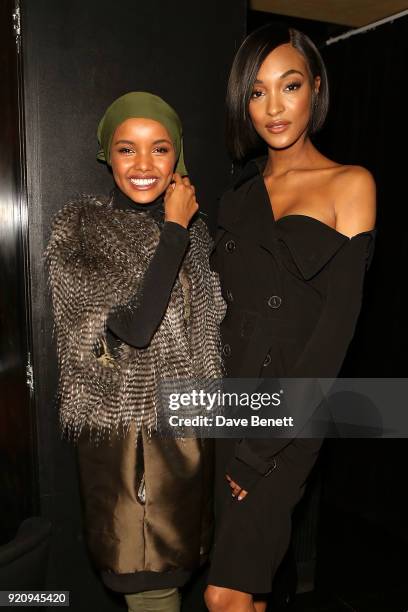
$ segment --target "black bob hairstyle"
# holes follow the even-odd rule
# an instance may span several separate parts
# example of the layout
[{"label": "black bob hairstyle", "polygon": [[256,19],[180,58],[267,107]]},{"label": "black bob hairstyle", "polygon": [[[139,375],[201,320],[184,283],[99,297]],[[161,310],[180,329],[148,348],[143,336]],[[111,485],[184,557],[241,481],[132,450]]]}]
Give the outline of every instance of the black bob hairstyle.
[{"label": "black bob hairstyle", "polygon": [[311,116],[308,133],[313,134],[323,126],[327,114],[329,102],[329,92],[327,74],[323,60],[315,45],[306,35],[299,31],[279,24],[269,24],[254,31],[244,40],[235,57],[229,78],[226,101],[226,134],[227,146],[233,160],[239,162],[246,160],[258,149],[262,143],[252,124],[248,111],[249,104],[255,80],[261,65],[270,52],[282,44],[289,43],[304,56],[308,69],[311,82],[318,75],[321,79],[319,94],[312,96]]}]

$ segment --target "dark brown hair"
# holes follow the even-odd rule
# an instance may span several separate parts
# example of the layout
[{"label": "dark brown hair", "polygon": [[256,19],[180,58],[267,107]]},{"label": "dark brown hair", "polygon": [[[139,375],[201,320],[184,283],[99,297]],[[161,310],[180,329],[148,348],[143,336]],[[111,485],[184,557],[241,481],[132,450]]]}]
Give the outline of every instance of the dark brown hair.
[{"label": "dark brown hair", "polygon": [[288,42],[304,56],[309,71],[311,82],[318,75],[321,79],[319,94],[312,97],[311,117],[308,132],[312,134],[319,130],[324,123],[327,114],[329,102],[329,94],[327,74],[323,59],[313,42],[304,34],[297,30],[276,24],[269,24],[254,31],[244,40],[235,57],[229,78],[226,102],[226,119],[227,145],[233,160],[242,161],[248,158],[260,146],[261,141],[252,124],[248,110],[250,100],[255,80],[261,65],[267,56],[277,47]]}]

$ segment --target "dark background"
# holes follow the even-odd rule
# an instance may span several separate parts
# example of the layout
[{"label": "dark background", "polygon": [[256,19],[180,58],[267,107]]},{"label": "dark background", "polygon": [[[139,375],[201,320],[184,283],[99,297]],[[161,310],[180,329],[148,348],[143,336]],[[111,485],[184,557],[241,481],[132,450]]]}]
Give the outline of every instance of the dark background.
[{"label": "dark background", "polygon": [[[10,539],[23,518],[38,513],[51,520],[53,527],[47,589],[70,589],[73,611],[122,609],[121,599],[105,590],[89,564],[83,538],[74,449],[59,438],[56,402],[56,368],[49,297],[43,255],[52,217],[68,198],[80,192],[107,193],[113,182],[106,167],[95,162],[97,124],[107,105],[126,91],[144,89],[161,95],[177,109],[184,123],[186,161],[211,227],[215,223],[217,198],[230,180],[230,166],[223,139],[223,110],[226,82],[232,58],[246,32],[277,17],[264,13],[246,12],[245,0],[212,0],[199,4],[182,0],[173,3],[154,0],[144,4],[123,0],[115,5],[107,0],[26,0],[22,2],[21,54],[17,54],[11,23],[15,0],[0,0],[0,56],[4,86],[0,91],[0,106],[5,126],[0,135],[0,282],[0,542]],[[329,70],[332,103],[326,127],[316,138],[316,144],[335,161],[364,165],[372,171],[378,186],[378,238],[374,260],[367,277],[364,305],[356,335],[342,372],[347,376],[405,377],[407,336],[405,268],[408,250],[405,187],[407,18],[326,47],[325,40],[347,30],[346,26],[278,17],[279,20],[303,30],[318,43]],[[394,601],[389,593],[398,591],[406,573],[405,551],[407,544],[405,480],[406,463],[405,440],[329,440],[321,459],[317,488],[311,490],[297,519],[297,554],[317,555],[315,582],[319,591],[331,593],[320,608],[314,600],[299,599],[298,610],[346,610],[398,612],[408,607],[406,592]],[[34,366],[34,393],[28,392],[26,367],[30,359]],[[304,543],[312,534],[315,542]]]},{"label": "dark background", "polygon": [[[322,48],[330,78],[332,102],[327,124],[316,142],[328,156],[342,163],[363,165],[373,173],[377,186],[377,234],[375,255],[366,282],[363,307],[356,333],[343,368],[343,375],[354,377],[407,377],[406,349],[408,340],[408,327],[406,319],[407,286],[404,280],[408,256],[408,226],[405,179],[407,122],[400,102],[407,99],[406,75],[408,51],[408,18],[404,17],[381,27]],[[408,567],[405,555],[408,539],[407,523],[408,501],[401,475],[407,470],[406,440],[344,440],[326,443],[325,481],[321,525],[322,545],[318,570],[320,581],[361,610],[402,610],[407,608],[408,590],[404,588]]]}]

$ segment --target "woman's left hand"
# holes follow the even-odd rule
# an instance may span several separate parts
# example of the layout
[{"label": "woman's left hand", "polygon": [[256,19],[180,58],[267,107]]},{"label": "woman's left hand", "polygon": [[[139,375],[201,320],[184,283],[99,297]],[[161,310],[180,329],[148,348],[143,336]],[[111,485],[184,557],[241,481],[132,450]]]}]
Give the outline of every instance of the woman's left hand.
[{"label": "woman's left hand", "polygon": [[179,173],[173,173],[174,182],[170,184],[166,191],[164,199],[165,217],[165,221],[171,221],[179,224],[186,228],[197,211],[199,207],[195,197],[195,189],[188,177],[181,177]]},{"label": "woman's left hand", "polygon": [[232,491],[232,496],[237,498],[239,502],[240,501],[245,498],[248,493],[247,491],[243,489],[235,482],[234,482],[228,474],[226,474],[226,478]]}]

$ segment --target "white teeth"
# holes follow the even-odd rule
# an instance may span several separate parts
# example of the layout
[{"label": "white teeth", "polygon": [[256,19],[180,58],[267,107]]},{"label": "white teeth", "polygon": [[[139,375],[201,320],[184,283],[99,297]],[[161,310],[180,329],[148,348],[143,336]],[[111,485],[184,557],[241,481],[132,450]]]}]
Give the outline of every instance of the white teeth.
[{"label": "white teeth", "polygon": [[144,186],[151,185],[157,181],[157,179],[155,178],[144,178],[146,179],[140,178],[131,178],[130,181],[134,184],[140,186]]}]

